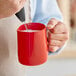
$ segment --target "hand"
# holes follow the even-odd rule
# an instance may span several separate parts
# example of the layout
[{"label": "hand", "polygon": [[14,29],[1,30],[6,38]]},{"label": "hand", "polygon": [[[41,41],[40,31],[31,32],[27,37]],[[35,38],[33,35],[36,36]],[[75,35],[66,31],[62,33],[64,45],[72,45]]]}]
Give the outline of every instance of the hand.
[{"label": "hand", "polygon": [[8,17],[18,12],[23,6],[26,0],[0,0],[0,19],[3,18]]},{"label": "hand", "polygon": [[69,35],[68,33],[68,29],[66,28],[65,24],[64,24],[61,22],[53,18],[49,21],[49,22],[47,26],[47,29],[50,29],[47,31],[48,35],[48,45],[49,51],[55,52],[57,50],[63,46],[68,39]]}]

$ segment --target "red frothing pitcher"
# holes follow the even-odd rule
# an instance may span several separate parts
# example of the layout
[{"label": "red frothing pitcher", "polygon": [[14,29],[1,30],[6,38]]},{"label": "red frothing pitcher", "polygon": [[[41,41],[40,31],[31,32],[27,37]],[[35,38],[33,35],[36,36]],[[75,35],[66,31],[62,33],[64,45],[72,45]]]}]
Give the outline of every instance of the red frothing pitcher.
[{"label": "red frothing pitcher", "polygon": [[17,40],[18,44],[18,59],[20,63],[24,65],[33,66],[42,64],[47,61],[48,53],[47,41],[46,28],[44,24],[38,23],[28,23],[26,24],[27,28],[32,30],[32,32],[27,32],[25,27],[24,24],[20,26],[17,30],[17,39],[18,41]]}]

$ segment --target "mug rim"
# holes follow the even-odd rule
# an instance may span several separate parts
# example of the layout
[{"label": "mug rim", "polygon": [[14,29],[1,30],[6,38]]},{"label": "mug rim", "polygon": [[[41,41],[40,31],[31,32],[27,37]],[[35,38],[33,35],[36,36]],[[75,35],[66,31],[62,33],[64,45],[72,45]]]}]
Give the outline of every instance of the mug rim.
[{"label": "mug rim", "polygon": [[[41,29],[39,29],[36,31],[29,32],[29,33],[38,32],[42,31],[46,29],[46,26],[44,24],[40,23],[32,22],[34,23],[25,23],[27,24],[26,25],[35,24],[39,24],[43,26],[43,28]],[[18,27],[17,31],[20,32],[28,32],[26,31],[20,30],[20,27],[22,26],[26,27],[24,26],[25,24],[23,24],[20,26]],[[26,30],[26,29],[25,28],[25,30]],[[32,30],[33,30],[33,29],[32,28]]]}]

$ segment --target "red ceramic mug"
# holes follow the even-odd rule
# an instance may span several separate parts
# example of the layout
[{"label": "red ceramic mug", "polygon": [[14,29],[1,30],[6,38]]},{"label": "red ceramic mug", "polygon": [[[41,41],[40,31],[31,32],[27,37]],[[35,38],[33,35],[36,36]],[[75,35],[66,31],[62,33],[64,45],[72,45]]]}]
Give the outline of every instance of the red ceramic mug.
[{"label": "red ceramic mug", "polygon": [[22,25],[17,29],[17,33],[18,47],[18,58],[20,63],[24,65],[33,66],[42,64],[47,61],[48,53],[47,41],[46,28],[44,24],[38,23],[30,23],[26,24],[26,25],[28,29],[32,29],[34,31],[31,32],[23,31],[27,29],[24,27],[26,26]]}]

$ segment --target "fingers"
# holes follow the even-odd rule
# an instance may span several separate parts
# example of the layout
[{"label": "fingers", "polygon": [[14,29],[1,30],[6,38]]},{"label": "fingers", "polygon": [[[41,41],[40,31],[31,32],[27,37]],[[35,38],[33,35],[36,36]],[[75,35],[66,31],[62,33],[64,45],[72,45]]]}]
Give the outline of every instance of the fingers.
[{"label": "fingers", "polygon": [[68,31],[67,27],[65,26],[66,25],[61,22],[53,18],[48,22],[47,27],[47,28],[50,32],[55,33],[67,33]]},{"label": "fingers", "polygon": [[48,32],[49,39],[50,41],[50,39],[63,41],[64,40],[68,40],[68,36],[69,38],[68,34],[55,34]]},{"label": "fingers", "polygon": [[49,42],[47,42],[48,46],[48,51],[54,52],[58,50],[60,48],[58,46],[50,45],[49,46]]},{"label": "fingers", "polygon": [[54,26],[55,28],[55,26],[58,22],[59,21],[54,18],[53,18],[48,22],[47,27],[48,29],[52,29]]},{"label": "fingers", "polygon": [[55,46],[62,47],[60,46],[64,45],[65,42],[63,41],[54,40],[50,40],[49,42],[49,46]]},{"label": "fingers", "polygon": [[68,30],[64,24],[60,22],[58,22],[54,28],[50,30],[52,33],[60,34],[63,33],[67,33],[68,31]]},{"label": "fingers", "polygon": [[57,46],[49,46],[49,51],[54,52],[58,50],[60,48]]},{"label": "fingers", "polygon": [[67,27],[65,26],[66,25],[61,22],[55,19],[51,19],[48,24],[47,28],[50,30],[48,31],[47,29],[48,38],[48,45],[49,51],[55,52],[56,51],[63,46],[68,39],[69,37],[69,33]]},{"label": "fingers", "polygon": [[60,48],[65,44],[65,41],[52,40],[48,41],[48,47],[49,51],[54,52],[58,50]]},{"label": "fingers", "polygon": [[56,34],[49,32],[48,33],[48,45],[49,51],[55,52],[56,51],[63,46],[68,39],[69,36],[66,34]]}]

